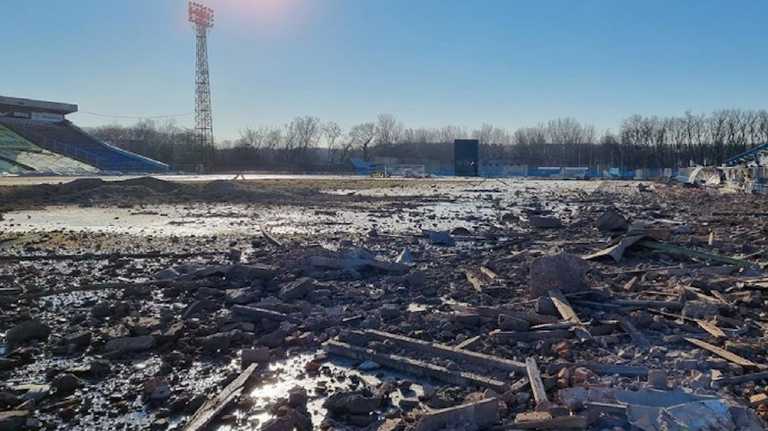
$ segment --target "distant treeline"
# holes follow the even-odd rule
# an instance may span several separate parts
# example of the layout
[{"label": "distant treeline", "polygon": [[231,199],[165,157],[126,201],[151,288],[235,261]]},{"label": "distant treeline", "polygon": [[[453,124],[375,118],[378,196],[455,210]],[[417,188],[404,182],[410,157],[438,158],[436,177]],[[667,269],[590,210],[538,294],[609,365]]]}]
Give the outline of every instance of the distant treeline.
[{"label": "distant treeline", "polygon": [[344,131],[335,121],[324,122],[313,116],[298,117],[285,125],[242,129],[239,139],[220,142],[214,147],[201,147],[193,140],[193,132],[170,123],[141,121],[131,127],[115,126],[99,127],[91,130],[93,135],[116,146],[168,163],[179,170],[199,166],[209,170],[279,170],[343,169],[353,157],[369,160],[379,157],[388,157],[411,163],[419,163],[428,160],[445,163],[452,162],[452,144],[454,139],[472,137],[480,140],[483,160],[497,160],[518,165],[543,166],[608,166],[626,168],[670,168],[696,165],[718,165],[731,156],[768,141],[768,111],[719,110],[708,115],[687,113],[680,117],[632,116],[623,121],[617,133],[609,131],[598,134],[593,126],[581,123],[571,118],[556,119],[533,127],[525,127],[512,131],[485,123],[477,131],[455,126],[437,128],[407,128],[392,115],[380,114],[376,121],[361,123]]}]

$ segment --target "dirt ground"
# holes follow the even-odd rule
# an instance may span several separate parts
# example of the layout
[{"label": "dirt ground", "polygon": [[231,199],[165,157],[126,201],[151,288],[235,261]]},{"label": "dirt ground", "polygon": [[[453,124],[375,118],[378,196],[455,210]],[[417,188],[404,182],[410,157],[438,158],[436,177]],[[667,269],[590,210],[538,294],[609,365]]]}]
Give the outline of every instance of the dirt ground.
[{"label": "dirt ground", "polygon": [[480,429],[563,429],[626,430],[699,429],[760,430],[768,407],[765,278],[768,204],[762,197],[663,183],[497,179],[372,179],[348,177],[256,177],[243,181],[197,178],[80,179],[68,182],[0,180],[0,326],[6,337],[0,347],[0,430],[45,429],[399,430]]}]

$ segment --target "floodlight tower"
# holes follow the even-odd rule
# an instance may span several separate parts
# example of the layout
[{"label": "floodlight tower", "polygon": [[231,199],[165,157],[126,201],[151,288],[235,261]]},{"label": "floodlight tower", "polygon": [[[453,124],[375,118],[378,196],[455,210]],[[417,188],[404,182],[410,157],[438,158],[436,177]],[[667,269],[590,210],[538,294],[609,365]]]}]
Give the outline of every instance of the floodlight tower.
[{"label": "floodlight tower", "polygon": [[201,149],[214,144],[209,72],[207,48],[207,39],[208,31],[214,26],[214,13],[212,9],[195,2],[189,2],[188,11],[189,21],[193,24],[196,35],[196,82],[195,105],[195,138]]}]

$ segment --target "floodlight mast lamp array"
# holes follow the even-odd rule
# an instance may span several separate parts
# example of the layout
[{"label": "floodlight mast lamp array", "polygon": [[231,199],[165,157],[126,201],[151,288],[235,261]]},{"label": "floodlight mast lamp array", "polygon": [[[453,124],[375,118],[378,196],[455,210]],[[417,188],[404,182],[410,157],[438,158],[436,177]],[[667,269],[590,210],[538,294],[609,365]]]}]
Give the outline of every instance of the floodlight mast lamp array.
[{"label": "floodlight mast lamp array", "polygon": [[193,24],[196,36],[196,82],[195,105],[195,137],[201,151],[214,145],[209,69],[207,49],[207,37],[209,29],[214,26],[214,10],[199,3],[190,1],[188,11],[189,22]]}]

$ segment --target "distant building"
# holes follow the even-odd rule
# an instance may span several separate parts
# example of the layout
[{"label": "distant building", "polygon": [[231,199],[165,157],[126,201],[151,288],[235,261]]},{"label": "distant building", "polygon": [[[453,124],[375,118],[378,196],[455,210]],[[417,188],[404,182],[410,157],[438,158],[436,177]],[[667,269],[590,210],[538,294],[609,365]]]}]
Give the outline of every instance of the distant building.
[{"label": "distant building", "polygon": [[475,177],[479,175],[479,168],[480,162],[479,153],[479,140],[475,139],[458,139],[454,141],[454,158],[455,176],[466,176]]}]

